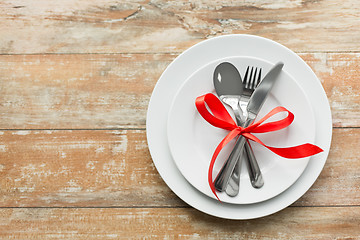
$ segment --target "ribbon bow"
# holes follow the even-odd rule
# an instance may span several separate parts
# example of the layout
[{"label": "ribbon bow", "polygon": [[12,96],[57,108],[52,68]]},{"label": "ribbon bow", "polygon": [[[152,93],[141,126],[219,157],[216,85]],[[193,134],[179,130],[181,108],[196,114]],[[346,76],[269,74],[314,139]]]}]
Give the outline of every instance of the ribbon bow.
[{"label": "ribbon bow", "polygon": [[[314,155],[323,151],[323,150],[315,145],[308,143],[296,146],[283,148],[279,148],[267,146],[258,138],[251,133],[263,133],[275,131],[288,127],[294,121],[294,114],[283,107],[277,107],[272,110],[261,119],[258,121],[245,128],[237,125],[234,121],[218,98],[214,94],[209,93],[196,98],[195,104],[198,111],[203,118],[212,125],[219,128],[225,129],[230,131],[224,139],[219,144],[215,150],[211,160],[208,172],[208,183],[213,193],[217,198],[220,201],[216,193],[213,180],[213,171],[215,160],[220,152],[231,140],[240,135],[244,136],[244,137],[260,144],[276,154],[282,157],[291,159],[307,157]],[[280,120],[266,123],[262,123],[272,116],[281,112],[287,112],[288,114],[286,117]],[[210,109],[210,113],[208,109]]]}]

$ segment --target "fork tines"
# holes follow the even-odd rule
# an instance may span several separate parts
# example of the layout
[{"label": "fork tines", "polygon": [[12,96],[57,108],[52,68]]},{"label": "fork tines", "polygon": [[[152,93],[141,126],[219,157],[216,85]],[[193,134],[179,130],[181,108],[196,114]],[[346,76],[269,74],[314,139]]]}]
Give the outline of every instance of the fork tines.
[{"label": "fork tines", "polygon": [[[250,67],[249,65],[246,70],[244,78],[245,88],[251,89],[255,89],[260,82],[261,80],[261,68],[259,68],[259,71],[257,67],[251,67],[251,70]],[[249,71],[250,69],[250,73]]]}]

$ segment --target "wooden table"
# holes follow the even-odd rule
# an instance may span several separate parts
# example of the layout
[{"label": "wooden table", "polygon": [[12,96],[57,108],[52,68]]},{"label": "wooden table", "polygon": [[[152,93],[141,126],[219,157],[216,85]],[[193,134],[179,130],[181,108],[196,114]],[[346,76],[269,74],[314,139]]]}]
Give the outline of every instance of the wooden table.
[{"label": "wooden table", "polygon": [[[46,1],[5,0],[0,3],[0,231],[0,239],[241,239],[360,239],[360,128],[360,0],[297,1],[276,0],[258,1],[253,0],[243,1],[163,1],[70,0]],[[309,64],[321,81],[330,102],[333,120],[333,138],[330,153],[324,169],[317,181],[306,194],[289,207],[273,215],[259,219],[246,221],[225,220],[203,214],[180,200],[167,186],[158,174],[148,150],[145,127],[147,106],[153,89],[160,75],[171,61],[187,48],[205,39],[232,33],[246,33],[270,38],[292,49]]]}]

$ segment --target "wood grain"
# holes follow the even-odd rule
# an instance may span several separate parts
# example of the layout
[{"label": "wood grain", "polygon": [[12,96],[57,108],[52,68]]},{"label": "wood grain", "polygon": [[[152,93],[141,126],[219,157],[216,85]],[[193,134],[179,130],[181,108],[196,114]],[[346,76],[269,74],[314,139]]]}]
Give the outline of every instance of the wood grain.
[{"label": "wood grain", "polygon": [[175,56],[158,54],[154,55],[121,54],[119,55],[19,55],[1,56],[0,71],[1,80],[0,85],[0,128],[6,129],[17,128],[23,129],[28,128],[52,129],[95,128],[112,128],[133,125],[145,126],[146,110],[150,96],[156,82],[161,73]]},{"label": "wood grain", "polygon": [[0,209],[0,237],[15,239],[138,239],[249,239],[278,239],[282,240],[295,239],[359,239],[360,233],[360,207],[345,208],[341,207],[332,208],[327,207],[297,208],[290,207],[274,215],[255,220],[241,221],[224,220],[206,215],[192,208],[151,208],[135,209],[131,208],[111,209]]},{"label": "wood grain", "polygon": [[[207,1],[119,0],[52,0],[2,0],[0,6],[0,239],[338,239],[360,239],[360,163],[358,147],[360,143],[360,52],[360,1],[346,0],[291,0],[248,0],[244,1],[222,0]],[[169,189],[156,170],[148,150],[145,127],[147,106],[153,89],[161,74],[174,58],[186,49],[203,40],[222,35],[246,33],[270,38],[288,47],[299,54],[315,72],[324,87],[332,112],[334,130],[330,153],[324,169],[315,183],[306,194],[289,207],[268,217],[246,221],[229,221],[206,215],[187,205]]]},{"label": "wood grain", "polygon": [[185,1],[145,0],[127,1],[99,0],[89,1],[85,0],[75,1],[44,1],[6,0],[0,2],[0,17],[2,21],[0,28],[1,35],[0,40],[0,52],[4,54],[46,53],[158,53],[181,52],[192,45],[205,39],[225,34],[233,34],[242,33],[259,35],[272,39],[296,51],[359,51],[360,36],[358,32],[360,24],[360,1],[345,0],[340,2],[336,0],[318,1],[298,1],[276,0],[258,1],[254,0],[244,1],[219,0],[208,2],[200,0]]},{"label": "wood grain", "polygon": [[299,54],[310,66],[314,71],[320,80],[324,88],[328,98],[332,113],[333,127],[360,127],[360,94],[359,96],[360,88],[360,54],[358,53],[351,54],[345,53],[315,53],[311,54]]},{"label": "wood grain", "polygon": [[0,155],[1,168],[0,175],[1,186],[0,205],[8,207],[72,206],[96,206],[170,206],[183,205],[179,199],[168,189],[155,169],[149,154],[144,130],[128,130],[71,131],[3,131],[1,136]]},{"label": "wood grain", "polygon": [[[177,55],[173,54],[104,54],[66,55],[0,55],[0,129],[79,129],[137,127],[141,128],[145,127],[147,106],[153,89],[158,79],[167,66]],[[332,111],[334,127],[360,127],[360,87],[359,82],[360,78],[359,53],[303,53],[299,55],[311,66],[319,78],[327,94]]]},{"label": "wood grain", "polygon": [[[172,193],[163,181],[155,168],[149,153],[144,130],[122,130],[38,131],[2,131],[0,137],[0,207],[98,207],[115,206],[119,207],[162,206],[176,207],[186,205]],[[360,162],[359,156],[355,150],[360,143],[359,137],[360,129],[334,129],[333,143],[325,168],[312,188],[293,205],[300,206],[329,206],[360,205],[360,194],[359,175]]]}]

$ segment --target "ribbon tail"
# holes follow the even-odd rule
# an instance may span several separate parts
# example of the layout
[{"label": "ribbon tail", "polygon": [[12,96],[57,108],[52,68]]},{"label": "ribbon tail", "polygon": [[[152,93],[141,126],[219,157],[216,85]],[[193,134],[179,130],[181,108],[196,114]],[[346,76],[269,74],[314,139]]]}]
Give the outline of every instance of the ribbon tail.
[{"label": "ribbon tail", "polygon": [[323,152],[323,150],[317,146],[309,143],[291,147],[283,148],[277,148],[266,146],[264,147],[266,147],[273,152],[282,157],[290,159],[294,159],[307,157]]},{"label": "ribbon tail", "polygon": [[303,144],[297,146],[282,148],[271,147],[266,145],[262,141],[252,134],[248,133],[247,133],[242,134],[247,138],[260,144],[276,154],[282,157],[292,159],[308,157],[317,154],[324,151],[323,150],[323,149],[315,145],[309,143]]}]

